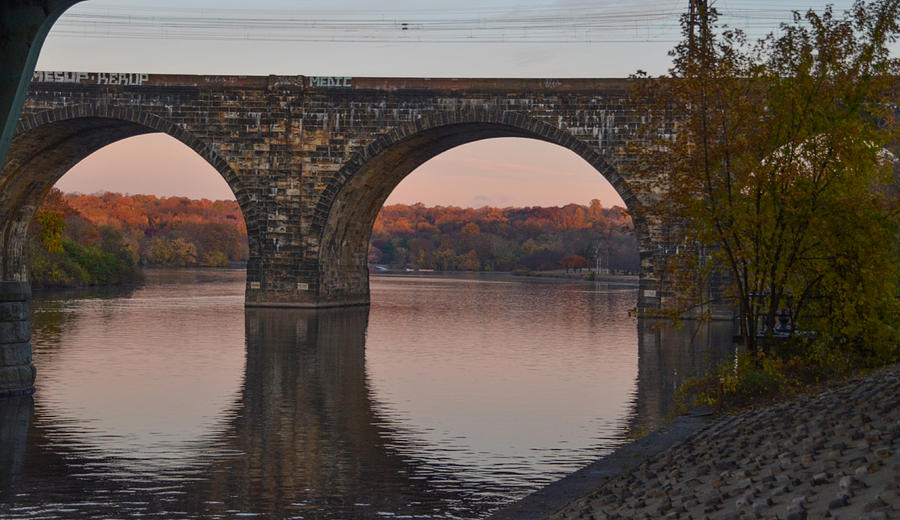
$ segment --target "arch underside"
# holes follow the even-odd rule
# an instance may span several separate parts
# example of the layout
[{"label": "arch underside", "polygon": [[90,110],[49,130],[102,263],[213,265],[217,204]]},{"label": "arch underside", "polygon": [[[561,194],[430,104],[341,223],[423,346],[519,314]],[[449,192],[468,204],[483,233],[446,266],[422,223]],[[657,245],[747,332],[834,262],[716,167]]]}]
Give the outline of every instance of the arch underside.
[{"label": "arch underside", "polygon": [[[320,300],[357,301],[364,295],[367,302],[368,290],[367,251],[373,225],[378,213],[388,196],[403,179],[424,162],[454,147],[488,138],[509,137],[531,138],[557,144],[573,151],[605,176],[628,205],[634,200],[618,173],[602,156],[568,134],[546,125],[538,131],[511,124],[478,121],[446,124],[423,130],[385,144],[381,143],[373,144],[350,164],[361,164],[357,169],[346,169],[341,172],[347,180],[335,197],[323,230],[319,255]],[[649,239],[641,219],[635,218],[635,232],[642,250],[649,246]]]},{"label": "arch underside", "polygon": [[[173,126],[157,118],[138,113],[126,119],[97,115],[67,116],[74,112],[71,108],[68,112],[60,110],[34,114],[20,122],[19,131],[13,139],[0,175],[0,280],[27,281],[27,253],[28,227],[36,209],[45,195],[58,179],[84,158],[103,147],[126,138],[144,134],[160,132],[173,136],[209,160],[211,153],[207,147],[199,145],[195,139],[185,142],[183,131],[173,131]],[[235,176],[221,159],[216,158],[213,166],[222,174],[232,191],[236,191]]]}]

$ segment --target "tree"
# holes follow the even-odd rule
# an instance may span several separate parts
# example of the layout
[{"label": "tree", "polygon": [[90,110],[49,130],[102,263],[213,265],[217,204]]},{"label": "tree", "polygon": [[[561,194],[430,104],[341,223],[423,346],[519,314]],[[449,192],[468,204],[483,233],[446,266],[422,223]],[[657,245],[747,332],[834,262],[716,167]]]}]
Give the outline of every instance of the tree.
[{"label": "tree", "polygon": [[371,244],[369,246],[367,257],[368,263],[376,264],[380,262],[382,258],[382,251],[378,248]]},{"label": "tree", "polygon": [[886,46],[897,38],[900,1],[884,0],[867,3],[858,1],[841,17],[828,8],[821,13],[795,13],[793,20],[759,42],[752,43],[740,32],[717,26],[716,10],[699,13],[708,22],[696,35],[687,17],[683,18],[684,40],[672,51],[674,65],[668,77],[638,82],[634,100],[649,107],[650,118],[641,130],[644,145],[635,151],[632,188],[652,202],[641,210],[670,232],[670,255],[664,274],[677,295],[668,311],[675,317],[708,302],[710,282],[725,271],[730,286],[726,296],[740,308],[743,341],[752,349],[766,349],[757,336],[774,334],[777,315],[786,310],[792,317],[791,327],[816,331],[819,345],[846,347],[843,351],[897,357],[898,199],[889,195],[894,176],[885,148],[898,140],[893,104],[900,68]]},{"label": "tree", "polygon": [[462,233],[469,235],[476,235],[480,233],[480,229],[478,225],[473,222],[467,222],[461,229]]},{"label": "tree", "polygon": [[585,257],[578,255],[566,255],[560,262],[560,266],[565,268],[566,272],[568,272],[570,268],[578,270],[589,267],[589,263]]},{"label": "tree", "polygon": [[38,238],[43,246],[48,252],[55,253],[61,252],[63,248],[62,244],[63,236],[65,229],[65,222],[62,214],[52,210],[41,208],[35,215],[34,220],[37,225],[37,231]]},{"label": "tree", "polygon": [[159,265],[180,267],[193,266],[197,264],[197,250],[194,244],[182,238],[170,239],[163,237],[156,237],[144,248],[145,254],[143,259],[144,263],[152,265]]},{"label": "tree", "polygon": [[481,267],[481,263],[476,251],[470,250],[467,254],[461,257],[459,263],[459,269],[467,271],[479,271]]}]

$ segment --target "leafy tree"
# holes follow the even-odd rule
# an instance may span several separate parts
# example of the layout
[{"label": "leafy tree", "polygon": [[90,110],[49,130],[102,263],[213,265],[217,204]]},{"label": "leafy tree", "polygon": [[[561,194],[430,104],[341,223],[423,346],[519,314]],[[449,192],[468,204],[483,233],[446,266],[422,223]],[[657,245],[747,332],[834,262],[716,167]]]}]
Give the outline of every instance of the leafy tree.
[{"label": "leafy tree", "polygon": [[219,251],[215,251],[211,252],[207,252],[202,256],[202,260],[200,261],[200,265],[208,267],[226,267],[228,264],[228,258],[223,252]]},{"label": "leafy tree", "polygon": [[195,260],[167,260],[176,264],[186,263],[190,265],[223,266],[230,262],[246,261],[249,253],[245,226],[240,209],[236,201],[225,201],[193,200],[181,197],[158,198],[151,195],[122,196],[111,192],[101,195],[63,195],[54,189],[57,196],[83,218],[71,223],[67,222],[71,236],[77,243],[95,243],[100,237],[90,235],[100,226],[115,228],[122,233],[122,239],[134,256],[146,263],[152,258],[163,259],[166,255],[159,256],[162,250],[151,252],[149,248],[161,246],[153,240],[163,237],[170,242],[179,239],[191,243],[196,250],[193,256]]},{"label": "leafy tree", "polygon": [[[125,242],[121,231],[105,226],[96,226],[82,218],[78,211],[70,206],[66,198],[54,188],[48,194],[31,222],[29,248],[29,278],[34,288],[59,287],[71,287],[128,283],[140,281],[142,276],[137,266],[134,255]],[[70,227],[74,227],[79,237],[84,238],[84,242],[77,242],[72,239],[73,234]]]},{"label": "leafy tree", "polygon": [[479,271],[481,268],[481,263],[477,253],[475,250],[470,250],[466,255],[460,258],[459,265],[459,270],[472,271]]},{"label": "leafy tree", "polygon": [[370,244],[369,247],[367,257],[369,263],[378,264],[382,259],[382,251],[374,245]]},{"label": "leafy tree", "polygon": [[567,273],[570,268],[578,270],[590,267],[587,259],[582,256],[578,255],[570,255],[563,257],[559,265],[565,268]]},{"label": "leafy tree", "polygon": [[[815,331],[822,356],[841,351],[890,358],[897,356],[898,206],[888,185],[895,180],[886,148],[898,140],[894,106],[898,61],[890,57],[887,44],[897,39],[900,1],[882,0],[869,3],[858,1],[841,17],[829,7],[822,12],[795,13],[793,20],[759,42],[751,43],[743,33],[717,25],[716,10],[701,11],[699,34],[683,17],[684,39],[673,51],[674,65],[668,77],[638,82],[634,100],[649,107],[649,122],[641,129],[644,145],[635,152],[633,188],[647,200],[662,192],[668,195],[643,210],[671,232],[670,256],[665,274],[677,293],[669,311],[674,317],[707,302],[709,282],[726,271],[731,286],[727,295],[740,309],[743,340],[752,349],[766,349],[758,335],[773,335],[780,310],[792,315],[791,327]],[[663,183],[653,182],[663,172]]]},{"label": "leafy tree", "polygon": [[480,229],[478,225],[473,222],[468,222],[461,229],[464,234],[471,235],[476,235],[480,233]]},{"label": "leafy tree", "polygon": [[155,237],[145,248],[145,253],[142,261],[147,264],[181,267],[192,266],[197,265],[197,248],[193,243],[183,238],[170,239],[163,237]]},{"label": "leafy tree", "polygon": [[48,252],[57,253],[62,251],[62,245],[63,233],[65,229],[65,222],[62,214],[51,210],[41,208],[33,218],[37,224],[38,238],[43,246]]}]

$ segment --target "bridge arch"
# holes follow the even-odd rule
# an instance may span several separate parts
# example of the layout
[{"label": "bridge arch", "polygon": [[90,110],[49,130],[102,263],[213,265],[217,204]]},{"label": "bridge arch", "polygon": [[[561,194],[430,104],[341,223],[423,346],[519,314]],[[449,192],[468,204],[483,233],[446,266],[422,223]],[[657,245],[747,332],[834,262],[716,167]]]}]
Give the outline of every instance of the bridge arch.
[{"label": "bridge arch", "polygon": [[[368,273],[367,258],[368,244],[375,219],[384,202],[397,185],[416,168],[430,159],[454,147],[479,140],[502,137],[530,138],[555,144],[571,150],[590,164],[609,181],[631,211],[642,262],[654,252],[647,221],[638,212],[637,198],[618,171],[599,151],[567,131],[526,115],[495,110],[475,110],[452,113],[439,113],[424,115],[413,124],[398,127],[381,134],[368,145],[348,159],[328,188],[333,194],[328,209],[314,219],[313,236],[321,236],[318,259],[319,301],[337,304],[368,303]],[[647,274],[642,266],[642,281]]]},{"label": "bridge arch", "polygon": [[0,175],[0,253],[0,279],[7,280],[27,281],[27,261],[25,251],[29,224],[37,207],[49,189],[72,167],[87,156],[105,146],[126,138],[149,133],[164,133],[178,140],[202,157],[219,172],[235,195],[245,215],[250,207],[233,170],[211,147],[182,127],[155,114],[122,106],[111,106],[95,104],[81,104],[27,113],[20,119]]}]

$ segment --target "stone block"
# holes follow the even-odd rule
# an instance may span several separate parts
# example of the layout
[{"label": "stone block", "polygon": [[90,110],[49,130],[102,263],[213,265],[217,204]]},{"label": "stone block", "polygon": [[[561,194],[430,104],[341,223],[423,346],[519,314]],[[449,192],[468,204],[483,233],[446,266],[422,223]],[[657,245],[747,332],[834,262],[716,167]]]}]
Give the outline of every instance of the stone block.
[{"label": "stone block", "polygon": [[27,282],[11,281],[0,281],[0,302],[19,302],[31,300],[31,295],[30,284]]},{"label": "stone block", "polygon": [[4,397],[20,395],[33,392],[36,373],[36,369],[32,364],[7,367],[0,367],[0,397]]},{"label": "stone block", "polygon": [[29,304],[24,301],[0,301],[0,322],[24,321],[29,319]]},{"label": "stone block", "polygon": [[28,342],[16,343],[0,344],[0,366],[7,366],[26,365],[32,363],[32,345]]},{"label": "stone block", "polygon": [[0,322],[0,344],[22,343],[30,341],[31,337],[31,326],[29,321],[10,321],[6,322]]}]

